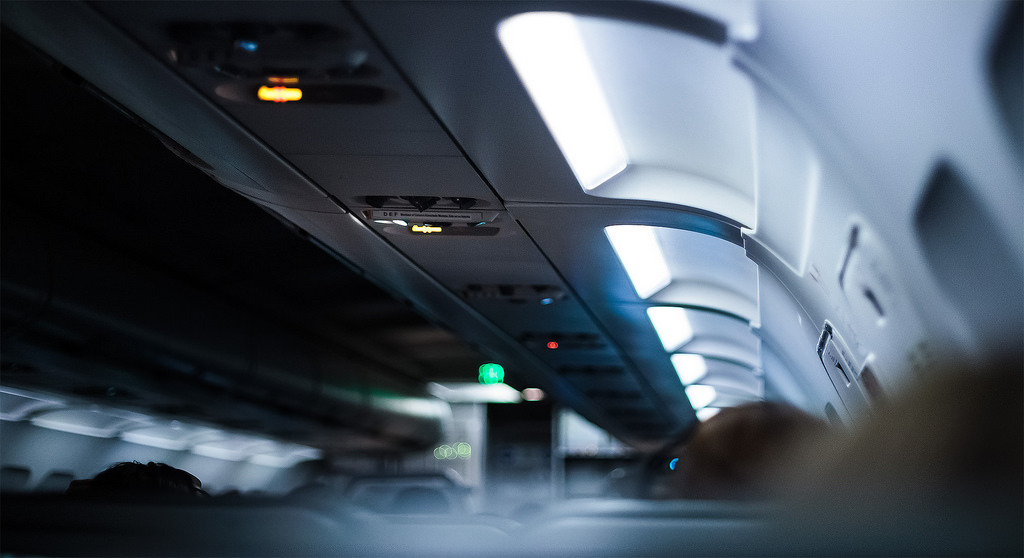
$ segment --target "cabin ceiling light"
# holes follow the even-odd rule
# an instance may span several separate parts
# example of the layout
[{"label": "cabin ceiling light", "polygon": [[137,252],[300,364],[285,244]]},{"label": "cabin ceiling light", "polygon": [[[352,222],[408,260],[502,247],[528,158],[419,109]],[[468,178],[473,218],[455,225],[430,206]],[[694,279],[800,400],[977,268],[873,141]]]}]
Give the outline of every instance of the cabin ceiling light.
[{"label": "cabin ceiling light", "polygon": [[719,413],[721,410],[721,408],[711,407],[705,407],[696,411],[696,415],[699,420],[703,422],[708,420]]},{"label": "cabin ceiling light", "polygon": [[685,388],[686,394],[690,401],[692,407],[696,410],[702,409],[712,403],[717,396],[717,392],[714,387],[705,385],[690,385]]},{"label": "cabin ceiling light", "polygon": [[562,153],[582,186],[588,190],[594,189],[626,168],[628,161],[626,151],[573,17],[568,13],[538,12],[517,15],[499,24],[498,38]]},{"label": "cabin ceiling light", "polygon": [[707,373],[707,367],[703,356],[694,354],[675,354],[671,356],[671,361],[681,382],[686,386],[694,383],[702,379]]},{"label": "cabin ceiling light", "polygon": [[11,421],[21,420],[35,413],[44,409],[50,410],[64,407],[65,403],[59,398],[53,396],[29,392],[6,387],[0,387],[0,420]]},{"label": "cabin ceiling light", "polygon": [[29,419],[32,424],[39,427],[92,437],[111,438],[118,436],[122,430],[146,425],[150,419],[144,415],[111,409],[67,409],[49,410]]},{"label": "cabin ceiling light", "polygon": [[323,451],[318,449],[294,444],[282,444],[278,443],[274,448],[261,453],[257,453],[249,457],[248,461],[254,464],[274,468],[289,468],[303,461],[319,459],[323,458]]},{"label": "cabin ceiling light", "polygon": [[671,353],[690,341],[693,337],[692,327],[687,317],[686,310],[679,307],[649,307],[647,311],[648,316],[656,331],[666,351]]},{"label": "cabin ceiling light", "polygon": [[646,299],[667,286],[671,283],[671,275],[657,238],[654,227],[635,225],[617,225],[604,228],[615,252],[626,271],[640,299]]},{"label": "cabin ceiling light", "polygon": [[200,443],[205,443],[224,438],[227,434],[217,429],[199,426],[185,425],[177,421],[173,421],[167,425],[159,425],[123,431],[119,437],[127,442],[174,451],[182,451]]},{"label": "cabin ceiling light", "polygon": [[243,461],[255,454],[274,450],[274,442],[257,437],[242,435],[231,435],[227,437],[198,444],[191,448],[191,452],[197,455],[229,461]]}]

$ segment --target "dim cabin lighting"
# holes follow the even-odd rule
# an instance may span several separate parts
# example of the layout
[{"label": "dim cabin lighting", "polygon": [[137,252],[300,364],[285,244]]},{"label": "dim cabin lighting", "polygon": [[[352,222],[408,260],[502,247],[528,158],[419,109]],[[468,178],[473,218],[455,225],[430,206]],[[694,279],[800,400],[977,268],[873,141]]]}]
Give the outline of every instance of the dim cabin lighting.
[{"label": "dim cabin lighting", "polygon": [[718,414],[721,410],[720,408],[710,407],[706,407],[696,411],[696,415],[699,420],[703,422],[708,420]]},{"label": "dim cabin lighting", "polygon": [[302,98],[302,90],[298,88],[293,88],[281,86],[268,87],[266,86],[261,86],[256,94],[260,100],[279,103],[298,101]]},{"label": "dim cabin lighting", "polygon": [[545,394],[542,389],[536,388],[526,388],[521,392],[523,400],[533,402],[544,400]]},{"label": "dim cabin lighting", "polygon": [[702,409],[712,403],[717,396],[717,392],[714,387],[705,385],[690,385],[685,388],[686,395],[690,401],[692,407],[696,410]]},{"label": "dim cabin lighting", "polygon": [[687,386],[701,380],[707,373],[707,367],[706,362],[703,356],[694,354],[673,354],[670,358],[680,380],[683,385]]},{"label": "dim cabin lighting", "polygon": [[685,309],[677,307],[649,307],[646,312],[665,350],[670,354],[693,339],[693,331]]},{"label": "dim cabin lighting", "polygon": [[437,226],[425,225],[414,225],[411,227],[411,231],[419,233],[427,234],[434,233],[439,233],[443,231],[442,227]]},{"label": "dim cabin lighting", "polygon": [[671,274],[657,239],[654,227],[635,225],[617,225],[604,228],[605,232],[618,258],[622,264],[638,296],[642,299],[646,299],[671,284]]},{"label": "dim cabin lighting", "polygon": [[574,19],[569,13],[537,12],[518,15],[503,21],[498,27],[498,37],[506,53],[563,155],[584,189],[592,190],[625,169],[629,163],[627,153]]}]

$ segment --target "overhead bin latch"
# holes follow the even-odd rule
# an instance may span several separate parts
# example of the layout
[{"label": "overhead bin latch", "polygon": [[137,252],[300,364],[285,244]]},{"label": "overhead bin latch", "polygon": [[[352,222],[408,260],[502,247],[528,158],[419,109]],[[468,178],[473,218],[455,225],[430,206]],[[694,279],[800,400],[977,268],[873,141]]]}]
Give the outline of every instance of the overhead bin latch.
[{"label": "overhead bin latch", "polygon": [[863,415],[869,410],[869,404],[863,389],[859,369],[855,367],[855,360],[847,345],[833,328],[832,324],[826,321],[817,346],[817,354],[838,394],[842,402],[851,416],[856,417]]}]

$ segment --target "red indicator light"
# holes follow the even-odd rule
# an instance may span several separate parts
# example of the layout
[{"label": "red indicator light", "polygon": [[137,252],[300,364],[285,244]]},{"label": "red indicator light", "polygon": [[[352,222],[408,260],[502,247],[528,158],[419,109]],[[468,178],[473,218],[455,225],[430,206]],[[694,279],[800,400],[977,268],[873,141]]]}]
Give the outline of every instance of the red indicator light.
[{"label": "red indicator light", "polygon": [[558,349],[559,347],[559,343],[555,341],[548,341],[546,345],[548,349]]}]

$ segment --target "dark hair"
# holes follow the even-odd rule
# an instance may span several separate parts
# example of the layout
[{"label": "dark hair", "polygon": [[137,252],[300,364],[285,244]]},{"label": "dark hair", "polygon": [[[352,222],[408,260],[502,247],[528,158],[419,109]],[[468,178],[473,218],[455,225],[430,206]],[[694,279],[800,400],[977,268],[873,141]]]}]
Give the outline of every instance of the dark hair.
[{"label": "dark hair", "polygon": [[724,409],[706,422],[699,426],[683,451],[679,469],[682,474],[675,487],[679,495],[688,498],[744,498],[761,496],[776,466],[787,458],[804,442],[828,431],[824,422],[790,405],[777,402],[761,401]]},{"label": "dark hair", "polygon": [[144,465],[136,461],[117,463],[97,475],[91,481],[75,481],[67,493],[75,495],[169,495],[173,494],[206,496],[201,483],[198,478],[183,470],[161,463],[150,462]]}]

